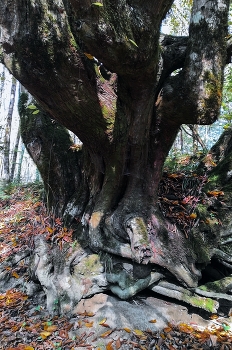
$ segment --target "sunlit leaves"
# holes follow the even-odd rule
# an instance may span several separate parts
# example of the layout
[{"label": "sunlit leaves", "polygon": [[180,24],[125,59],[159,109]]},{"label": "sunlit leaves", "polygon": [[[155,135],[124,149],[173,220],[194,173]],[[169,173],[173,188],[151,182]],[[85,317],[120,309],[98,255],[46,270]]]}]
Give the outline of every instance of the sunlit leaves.
[{"label": "sunlit leaves", "polygon": [[31,110],[36,110],[37,108],[35,105],[31,104],[26,107]]},{"label": "sunlit leaves", "polygon": [[31,110],[33,115],[35,115],[39,113],[40,111],[39,110],[35,105],[31,104],[27,106],[27,109]]},{"label": "sunlit leaves", "polygon": [[92,4],[92,5],[100,7],[103,7],[103,4],[99,2],[95,2],[93,3]]},{"label": "sunlit leaves", "polygon": [[127,40],[135,46],[138,47],[138,46],[134,40],[130,39]]},{"label": "sunlit leaves", "polygon": [[188,33],[189,24],[189,20],[192,4],[192,0],[179,0],[175,1],[164,22],[165,28],[167,32],[168,29],[169,34],[176,35],[187,35]]}]

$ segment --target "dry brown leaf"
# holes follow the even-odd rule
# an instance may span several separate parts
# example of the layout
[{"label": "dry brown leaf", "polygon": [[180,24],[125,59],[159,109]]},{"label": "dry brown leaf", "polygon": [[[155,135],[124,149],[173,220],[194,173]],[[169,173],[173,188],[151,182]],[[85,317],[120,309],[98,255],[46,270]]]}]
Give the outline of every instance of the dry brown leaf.
[{"label": "dry brown leaf", "polygon": [[116,349],[116,350],[120,349],[121,345],[121,341],[120,338],[118,338],[115,343]]},{"label": "dry brown leaf", "polygon": [[113,346],[113,342],[115,341],[113,341],[109,342],[106,346],[106,350],[114,350]]},{"label": "dry brown leaf", "polygon": [[167,333],[173,330],[172,329],[171,327],[167,327],[162,330]]}]

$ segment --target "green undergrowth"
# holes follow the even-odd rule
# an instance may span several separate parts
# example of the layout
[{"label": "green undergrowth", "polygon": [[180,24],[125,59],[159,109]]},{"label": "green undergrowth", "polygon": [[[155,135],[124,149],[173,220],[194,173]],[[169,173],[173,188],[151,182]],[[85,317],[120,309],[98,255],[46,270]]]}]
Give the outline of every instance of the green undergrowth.
[{"label": "green undergrowth", "polygon": [[166,160],[164,164],[164,171],[168,173],[172,173],[183,172],[190,173],[197,172],[198,170],[199,164],[204,156],[204,152],[198,152],[196,155],[182,154],[169,155],[166,159]]},{"label": "green undergrowth", "polygon": [[10,182],[12,183],[4,184],[0,183],[0,200],[3,201],[11,199],[15,197],[15,198],[24,200],[33,199],[38,200],[43,197],[44,189],[43,184],[40,182],[34,182],[25,184],[16,182]]}]

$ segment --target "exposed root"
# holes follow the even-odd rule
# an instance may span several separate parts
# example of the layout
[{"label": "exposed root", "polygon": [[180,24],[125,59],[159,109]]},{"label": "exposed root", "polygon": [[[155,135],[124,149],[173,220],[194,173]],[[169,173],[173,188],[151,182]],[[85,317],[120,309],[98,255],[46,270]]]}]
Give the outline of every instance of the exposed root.
[{"label": "exposed root", "polygon": [[184,288],[168,282],[166,281],[162,281],[157,284],[151,285],[149,288],[155,292],[156,292],[162,295],[177,299],[178,300],[183,301],[195,307],[197,307],[205,310],[212,313],[216,313],[218,309],[219,305],[220,304],[216,301],[210,298],[202,297]]},{"label": "exposed root", "polygon": [[36,267],[35,274],[42,286],[47,296],[47,307],[50,312],[55,312],[63,314],[71,313],[74,306],[82,299],[103,291],[106,290],[107,283],[104,273],[104,269],[97,254],[88,253],[78,245],[74,249],[70,247],[65,254],[56,249],[52,250],[42,237],[36,237],[35,245],[34,266]]},{"label": "exposed root", "polygon": [[[218,295],[218,293],[226,293],[232,291],[232,275],[229,276],[213,282],[209,282],[204,285],[203,285],[198,288],[201,292],[205,291],[206,292],[213,293]],[[232,300],[232,295],[231,297],[230,295],[228,300]],[[227,297],[224,297],[224,299],[227,299]],[[215,298],[218,298],[216,295]]]},{"label": "exposed root", "polygon": [[225,261],[229,263],[232,263],[232,256],[226,253],[219,249],[215,249],[214,251],[214,255],[213,256],[217,258],[223,259]]},{"label": "exposed root", "polygon": [[152,257],[152,249],[150,244],[150,240],[148,234],[147,228],[144,221],[141,217],[136,217],[129,220],[127,221],[125,227],[126,225],[126,230],[129,237],[130,238],[131,248],[133,255],[134,259],[136,262],[145,264],[149,262],[151,257]]}]

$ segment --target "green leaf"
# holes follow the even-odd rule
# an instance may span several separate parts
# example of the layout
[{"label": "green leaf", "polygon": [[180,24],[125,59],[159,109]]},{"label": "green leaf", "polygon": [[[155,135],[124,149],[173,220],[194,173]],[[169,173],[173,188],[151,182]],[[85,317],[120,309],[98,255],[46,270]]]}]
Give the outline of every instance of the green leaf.
[{"label": "green leaf", "polygon": [[92,5],[99,6],[99,7],[103,7],[103,4],[99,2],[94,2],[96,3],[92,3]]},{"label": "green leaf", "polygon": [[37,107],[35,105],[31,104],[32,105],[28,105],[27,108],[33,110],[37,109]]},{"label": "green leaf", "polygon": [[226,324],[223,323],[222,326],[224,330],[225,331],[229,331],[230,330],[230,326]]},{"label": "green leaf", "polygon": [[38,109],[36,110],[31,114],[35,114],[34,115],[39,113],[40,111]]},{"label": "green leaf", "polygon": [[134,41],[130,39],[128,39],[134,46],[138,47],[138,46],[135,41]]}]

